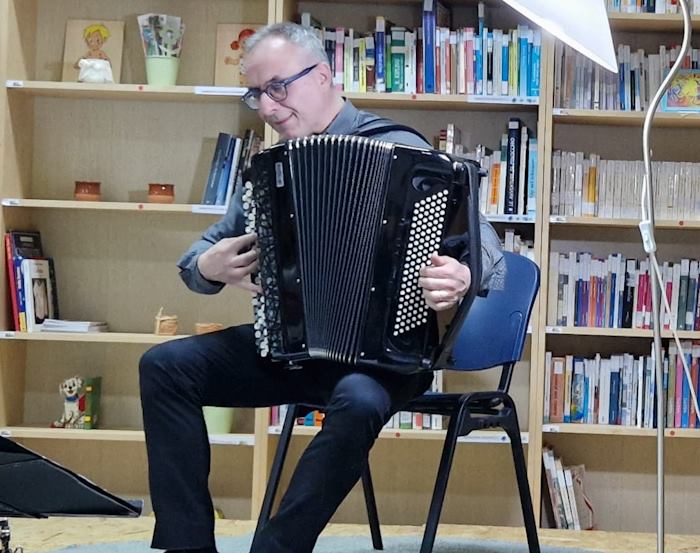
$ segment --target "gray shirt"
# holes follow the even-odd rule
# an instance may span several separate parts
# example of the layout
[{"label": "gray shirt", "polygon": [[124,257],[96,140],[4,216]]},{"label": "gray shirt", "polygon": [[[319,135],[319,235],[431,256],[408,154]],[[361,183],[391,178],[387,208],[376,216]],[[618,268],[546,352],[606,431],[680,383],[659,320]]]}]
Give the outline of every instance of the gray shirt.
[{"label": "gray shirt", "polygon": [[[220,240],[224,238],[239,236],[245,233],[245,217],[242,205],[242,187],[238,186],[234,194],[228,211],[221,219],[206,230],[200,239],[193,244],[177,263],[182,279],[191,290],[205,294],[216,294],[223,288],[225,284],[205,279],[198,270],[197,257]],[[371,113],[359,110],[346,100],[342,109],[323,134],[352,134],[360,128],[367,129],[372,128],[371,121],[377,120],[377,126],[386,125],[386,121]],[[500,240],[492,227],[482,215],[480,223],[482,246],[482,275],[481,288],[487,288],[489,281],[502,257]],[[373,135],[372,138],[400,144],[425,148],[432,147],[415,134],[401,129]],[[469,252],[464,252],[460,257],[462,261]]]}]

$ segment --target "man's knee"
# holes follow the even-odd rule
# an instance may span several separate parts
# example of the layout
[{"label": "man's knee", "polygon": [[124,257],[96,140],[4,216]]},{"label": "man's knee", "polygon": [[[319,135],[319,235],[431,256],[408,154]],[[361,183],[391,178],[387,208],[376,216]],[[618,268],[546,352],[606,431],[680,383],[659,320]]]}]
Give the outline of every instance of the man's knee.
[{"label": "man's knee", "polygon": [[375,380],[363,374],[351,374],[344,378],[337,388],[327,410],[327,416],[342,419],[344,424],[352,425],[356,428],[363,427],[378,433],[390,414],[390,397],[386,389]]},{"label": "man's knee", "polygon": [[154,346],[143,354],[139,362],[140,389],[142,397],[147,397],[158,393],[168,381],[168,367],[171,367],[175,357],[171,343],[165,343]]}]

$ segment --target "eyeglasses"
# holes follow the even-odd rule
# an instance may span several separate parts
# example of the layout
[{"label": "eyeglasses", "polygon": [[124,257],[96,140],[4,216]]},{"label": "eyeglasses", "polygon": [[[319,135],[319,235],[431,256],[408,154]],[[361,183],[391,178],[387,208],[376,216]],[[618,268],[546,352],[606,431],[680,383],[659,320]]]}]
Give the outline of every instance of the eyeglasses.
[{"label": "eyeglasses", "polygon": [[279,81],[274,81],[268,84],[264,89],[258,88],[249,88],[242,98],[242,101],[251,109],[258,110],[260,106],[260,100],[263,93],[267,94],[269,98],[276,102],[281,102],[287,98],[287,87],[293,82],[301,78],[311,72],[318,64],[315,64],[304,69],[295,75]]}]

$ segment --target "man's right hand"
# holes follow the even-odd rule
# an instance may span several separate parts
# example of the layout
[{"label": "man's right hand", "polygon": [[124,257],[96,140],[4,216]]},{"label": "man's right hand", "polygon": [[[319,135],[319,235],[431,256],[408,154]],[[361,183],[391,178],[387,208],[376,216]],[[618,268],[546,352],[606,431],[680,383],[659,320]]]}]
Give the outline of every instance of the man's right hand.
[{"label": "man's right hand", "polygon": [[222,239],[198,257],[197,266],[200,273],[206,279],[236,286],[252,292],[262,293],[261,287],[251,281],[250,277],[258,268],[258,253],[256,247],[257,236],[252,233],[236,237]]}]

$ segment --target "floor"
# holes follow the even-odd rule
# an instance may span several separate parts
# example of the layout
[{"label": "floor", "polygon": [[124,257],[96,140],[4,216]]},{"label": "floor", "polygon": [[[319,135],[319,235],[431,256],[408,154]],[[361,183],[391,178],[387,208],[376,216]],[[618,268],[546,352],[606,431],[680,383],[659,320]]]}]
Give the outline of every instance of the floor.
[{"label": "floor", "polygon": [[[57,517],[43,520],[11,519],[13,546],[23,545],[25,553],[38,553],[69,545],[115,541],[149,540],[153,524],[153,518],[147,517],[136,519],[70,518]],[[656,551],[656,538],[655,534],[559,531],[554,530],[540,530],[541,544],[586,548],[611,553],[639,553]],[[441,525],[438,535],[474,538],[487,538],[525,542],[524,529],[476,526]],[[696,536],[666,536],[665,553],[677,553],[700,552],[700,538]],[[252,532],[255,524],[251,521],[217,520],[217,536],[231,536]],[[325,535],[354,535],[368,531],[365,525],[334,524],[327,528]],[[384,535],[420,535],[422,530],[418,527],[393,526],[383,528]]]}]

